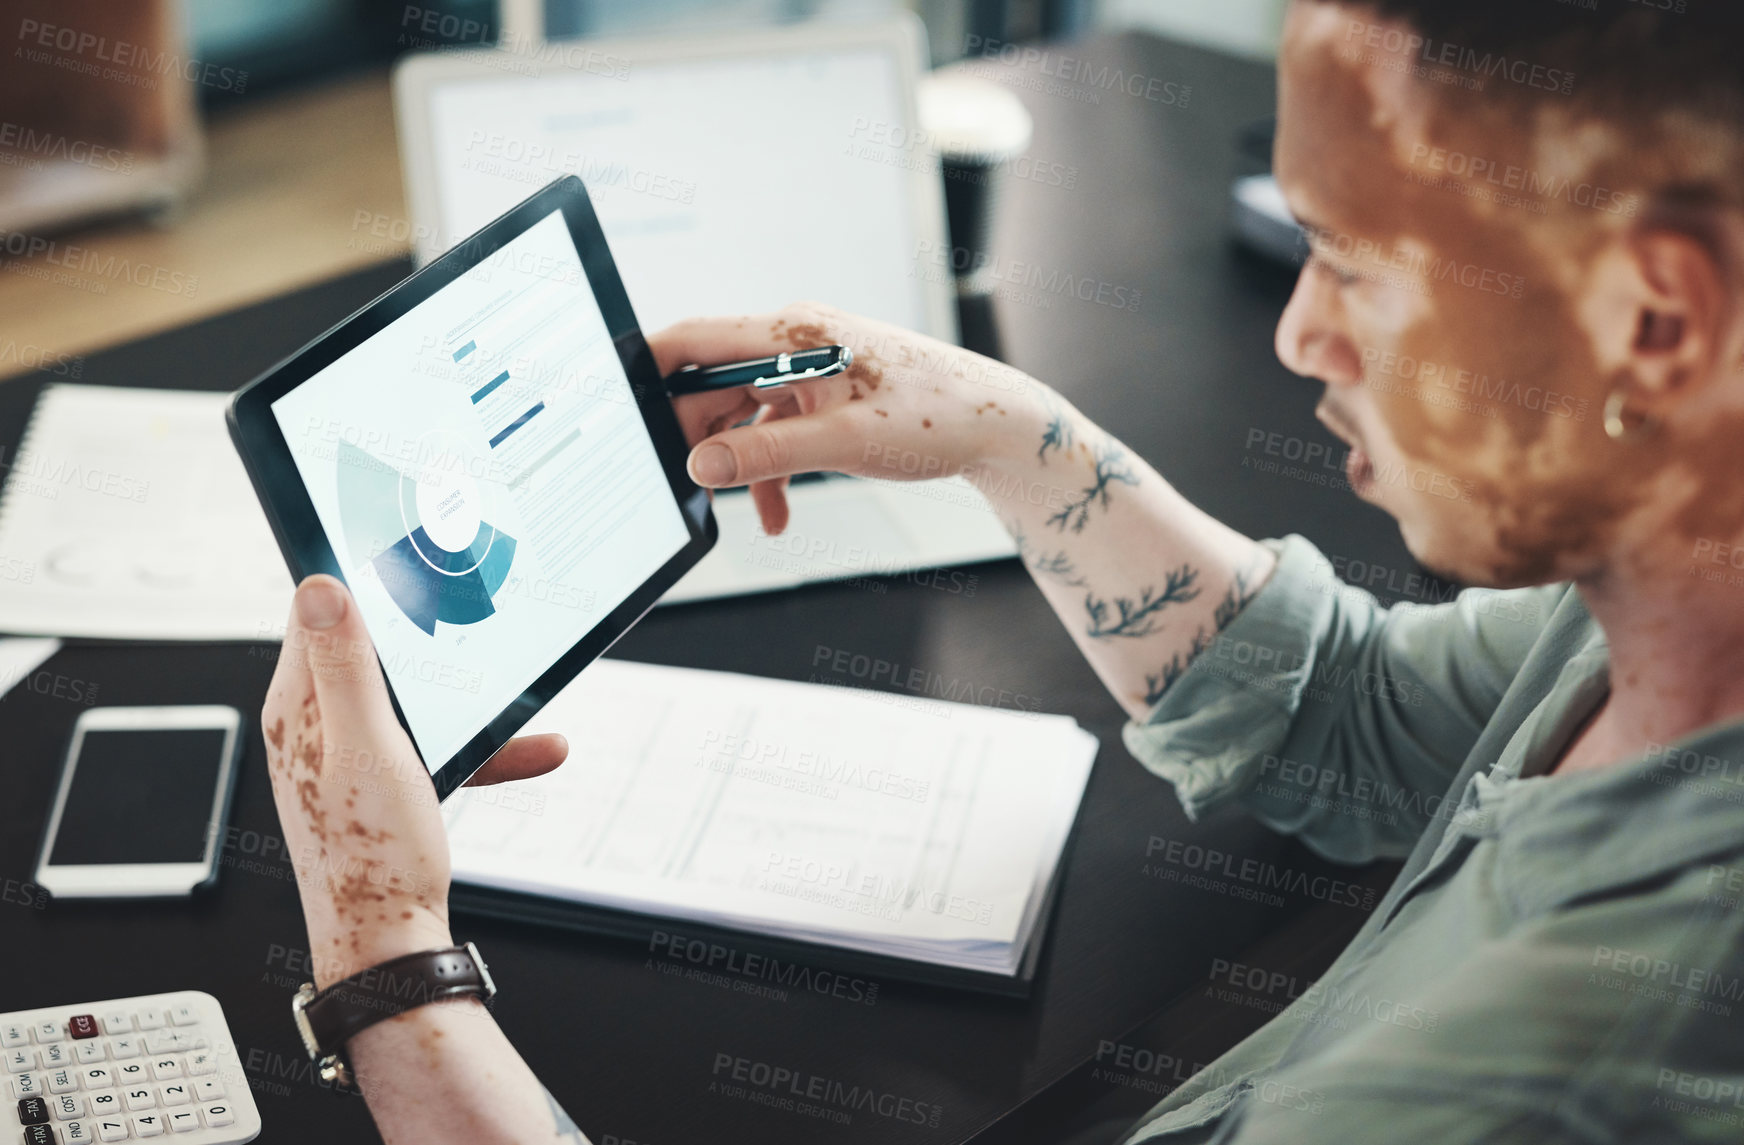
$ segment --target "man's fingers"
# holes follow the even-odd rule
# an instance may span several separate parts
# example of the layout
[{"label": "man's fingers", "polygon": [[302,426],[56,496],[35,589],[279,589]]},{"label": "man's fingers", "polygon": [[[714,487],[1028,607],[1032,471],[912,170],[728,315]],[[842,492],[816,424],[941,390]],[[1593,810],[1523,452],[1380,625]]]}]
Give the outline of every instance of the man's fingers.
[{"label": "man's fingers", "polygon": [[567,740],[561,734],[550,733],[513,739],[497,751],[467,782],[465,786],[479,787],[532,778],[551,772],[566,760],[568,749]]},{"label": "man's fingers", "polygon": [[784,532],[790,518],[790,509],[786,495],[789,479],[783,477],[754,483],[750,487],[750,494],[765,534],[772,537]]},{"label": "man's fingers", "polygon": [[832,470],[846,470],[859,461],[858,457],[842,455],[859,451],[859,437],[844,432],[829,413],[806,416],[765,419],[751,425],[730,429],[698,444],[689,456],[688,471],[698,485],[711,488],[732,487],[801,473]]},{"label": "man's fingers", "polygon": [[687,364],[710,365],[771,355],[784,350],[806,349],[842,341],[842,313],[816,303],[798,303],[776,313],[687,319],[649,336],[648,341],[663,374],[668,374]]},{"label": "man's fingers", "polygon": [[769,314],[698,318],[684,320],[647,337],[662,374],[670,374],[685,365],[715,365],[737,360],[767,356],[791,347],[777,332],[777,316]]},{"label": "man's fingers", "polygon": [[360,614],[347,588],[333,576],[317,575],[305,579],[298,588],[286,637],[286,652],[305,660],[313,685],[325,736],[329,743],[369,742],[371,736],[398,730],[372,644]]},{"label": "man's fingers", "polygon": [[[288,647],[281,647],[262,713],[262,731],[268,745],[268,757],[275,776],[286,749],[287,739],[294,733],[297,721],[313,688],[306,657],[294,654]],[[286,626],[287,640],[296,623],[296,610],[294,602]]]},{"label": "man's fingers", "polygon": [[693,445],[751,417],[762,408],[752,397],[748,388],[741,387],[728,390],[680,396],[673,399],[673,406],[688,444]]}]

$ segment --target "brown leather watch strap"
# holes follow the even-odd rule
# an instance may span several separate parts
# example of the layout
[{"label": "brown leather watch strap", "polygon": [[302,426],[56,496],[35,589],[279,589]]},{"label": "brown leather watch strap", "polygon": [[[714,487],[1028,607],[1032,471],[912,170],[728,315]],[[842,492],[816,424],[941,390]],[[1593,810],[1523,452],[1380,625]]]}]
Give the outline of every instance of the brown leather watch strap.
[{"label": "brown leather watch strap", "polygon": [[374,1024],[423,1005],[468,994],[488,1001],[495,993],[494,983],[475,946],[470,942],[462,946],[425,951],[390,960],[318,992],[306,984],[292,1003],[298,1026],[310,1055],[338,1080],[350,1085],[349,1070],[342,1053],[350,1039]]}]

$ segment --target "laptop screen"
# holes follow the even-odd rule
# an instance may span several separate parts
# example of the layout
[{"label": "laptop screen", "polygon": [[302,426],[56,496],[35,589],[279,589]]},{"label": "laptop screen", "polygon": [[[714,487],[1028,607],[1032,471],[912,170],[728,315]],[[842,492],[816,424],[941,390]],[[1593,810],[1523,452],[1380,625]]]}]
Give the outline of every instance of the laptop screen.
[{"label": "laptop screen", "polygon": [[905,113],[900,64],[890,47],[867,46],[706,59],[642,61],[594,55],[580,69],[559,69],[509,55],[499,76],[449,80],[436,86],[429,99],[441,241],[444,245],[484,224],[550,180],[573,173],[585,181],[642,327],[653,331],[686,316],[764,311],[809,298],[913,329],[928,330],[928,275],[942,271],[934,252],[922,252],[915,212],[914,171],[933,162]]}]

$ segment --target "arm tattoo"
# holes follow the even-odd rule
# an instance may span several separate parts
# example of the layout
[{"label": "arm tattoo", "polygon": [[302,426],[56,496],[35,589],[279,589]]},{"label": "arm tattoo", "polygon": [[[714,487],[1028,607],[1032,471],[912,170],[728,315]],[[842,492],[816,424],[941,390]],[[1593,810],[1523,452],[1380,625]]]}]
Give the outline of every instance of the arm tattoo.
[{"label": "arm tattoo", "polygon": [[1045,466],[1047,462],[1047,455],[1050,449],[1065,455],[1074,446],[1074,433],[1072,425],[1066,418],[1064,402],[1056,393],[1044,390],[1041,398],[1048,411],[1049,419],[1038,450],[1038,461]]},{"label": "arm tattoo", "polygon": [[1215,631],[1220,632],[1230,624],[1258,594],[1258,590],[1253,587],[1247,573],[1238,570],[1234,575],[1231,587],[1213,613],[1213,622]]},{"label": "arm tattoo", "polygon": [[1078,497],[1067,501],[1062,509],[1048,518],[1047,523],[1062,532],[1069,528],[1075,533],[1082,532],[1088,520],[1091,506],[1099,503],[1105,510],[1109,504],[1109,485],[1114,482],[1136,487],[1140,482],[1138,477],[1127,463],[1125,450],[1114,441],[1107,441],[1097,448],[1093,483],[1083,489]]},{"label": "arm tattoo", "polygon": [[573,1142],[579,1145],[589,1145],[587,1139],[569,1116],[547,1090],[542,1090],[555,1121],[555,1140]]},{"label": "arm tattoo", "polygon": [[1063,550],[1048,557],[1040,557],[1031,562],[1030,566],[1035,572],[1052,577],[1071,587],[1082,587],[1087,583],[1078,573],[1075,565]]},{"label": "arm tattoo", "polygon": [[1210,646],[1211,638],[1202,627],[1195,634],[1186,655],[1177,652],[1158,674],[1147,674],[1145,680],[1146,685],[1145,700],[1147,706],[1154,707],[1160,702],[1164,695],[1185,672],[1188,666]]},{"label": "arm tattoo", "polygon": [[1146,587],[1136,603],[1125,597],[1114,598],[1113,605],[1119,616],[1110,616],[1109,602],[1098,598],[1092,593],[1086,593],[1085,607],[1090,619],[1087,635],[1094,639],[1143,637],[1156,632],[1156,614],[1171,605],[1190,602],[1201,594],[1196,584],[1199,571],[1186,564],[1168,574],[1164,588],[1159,594],[1154,587]]},{"label": "arm tattoo", "polygon": [[1213,612],[1213,629],[1209,632],[1202,627],[1197,631],[1185,655],[1177,653],[1155,674],[1146,674],[1145,703],[1150,707],[1155,707],[1196,658],[1209,648],[1215,635],[1222,632],[1258,594],[1247,573],[1236,571],[1230,588]]},{"label": "arm tattoo", "polygon": [[1059,412],[1055,412],[1051,415],[1038,450],[1038,460],[1045,466],[1047,459],[1047,454],[1050,449],[1063,453],[1071,449],[1073,442],[1073,431]]},{"label": "arm tattoo", "polygon": [[1032,572],[1050,577],[1072,587],[1083,587],[1086,582],[1080,575],[1074,563],[1064,550],[1048,555],[1038,554],[1020,527],[1008,522],[1007,526],[1019,551],[1020,557]]}]

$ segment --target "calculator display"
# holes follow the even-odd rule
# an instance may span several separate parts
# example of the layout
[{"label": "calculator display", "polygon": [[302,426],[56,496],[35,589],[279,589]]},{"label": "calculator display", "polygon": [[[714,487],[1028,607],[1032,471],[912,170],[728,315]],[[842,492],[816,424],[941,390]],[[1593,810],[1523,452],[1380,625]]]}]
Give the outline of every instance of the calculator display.
[{"label": "calculator display", "polygon": [[165,728],[85,731],[73,764],[73,776],[49,861],[52,865],[65,866],[202,862],[206,856],[215,791],[224,764],[225,728]]}]

